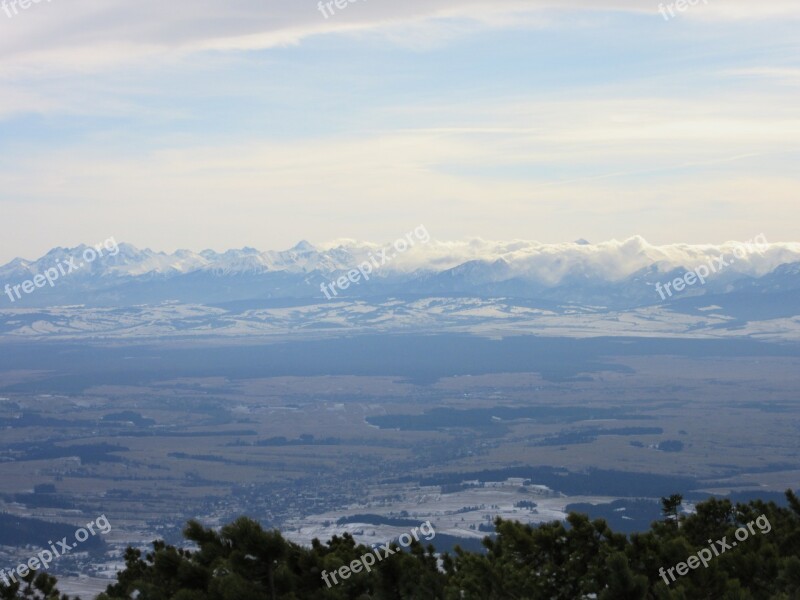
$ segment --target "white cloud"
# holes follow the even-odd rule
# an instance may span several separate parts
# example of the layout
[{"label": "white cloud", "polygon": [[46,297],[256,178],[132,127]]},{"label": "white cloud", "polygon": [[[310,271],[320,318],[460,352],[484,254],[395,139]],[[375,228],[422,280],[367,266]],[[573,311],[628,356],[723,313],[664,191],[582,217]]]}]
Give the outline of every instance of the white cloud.
[{"label": "white cloud", "polygon": [[[718,58],[725,44],[698,47],[696,59],[677,51],[678,64],[647,59],[655,72],[642,74],[629,39],[616,45],[623,74],[612,83],[591,86],[592,77],[576,80],[574,71],[549,87],[524,94],[513,82],[522,62],[497,91],[477,80],[480,97],[459,97],[439,91],[419,94],[424,78],[408,85],[409,94],[391,107],[391,91],[379,96],[375,105],[338,116],[340,125],[323,133],[311,125],[286,141],[264,131],[219,135],[214,104],[220,64],[229,60],[240,75],[231,86],[230,98],[249,98],[242,51],[298,44],[313,36],[332,34],[372,37],[422,49],[482,29],[601,26],[618,14],[650,17],[678,40],[687,33],[674,23],[660,23],[656,4],[632,0],[501,0],[359,0],[326,21],[313,0],[158,1],[55,0],[35,5],[11,19],[0,13],[0,118],[21,113],[95,118],[51,120],[64,135],[42,133],[43,141],[17,134],[13,121],[0,171],[4,222],[35,224],[4,232],[4,252],[34,254],[56,244],[71,245],[112,235],[141,245],[194,247],[200,238],[219,246],[289,246],[301,236],[319,240],[344,236],[391,239],[401,229],[423,222],[441,238],[471,235],[559,239],[625,237],[638,232],[652,240],[703,240],[765,232],[772,239],[796,237],[798,182],[795,165],[800,142],[800,110],[785,86],[797,81],[797,69],[768,65],[725,70]],[[710,0],[683,15],[688,20],[795,19],[795,1]],[[300,123],[305,106],[295,84],[309,85],[306,77],[278,82],[291,91],[276,96],[291,118]],[[336,73],[354,85],[341,93],[350,98],[369,87],[357,74]],[[273,72],[258,71],[259,97],[266,99]],[[174,73],[202,100],[193,104],[194,93],[169,89]],[[588,43],[606,43],[614,34],[604,29]],[[735,78],[758,78],[758,86],[742,86]],[[582,55],[565,58],[561,61],[591,65]]]},{"label": "white cloud", "polygon": [[[167,3],[162,0],[57,0],[50,3],[38,3],[9,19],[0,11],[0,74],[29,73],[52,68],[82,70],[127,64],[133,61],[164,60],[202,50],[253,50],[298,43],[309,36],[333,33],[385,31],[389,38],[407,42],[407,37],[396,33],[397,26],[411,27],[418,37],[428,41],[457,34],[473,23],[499,28],[543,25],[548,16],[575,11],[590,15],[609,12],[624,12],[659,17],[656,6],[636,0],[506,0],[491,2],[480,0],[359,0],[326,20],[319,11],[315,0],[228,0],[173,0]],[[798,17],[796,2],[781,0],[717,0],[695,7],[681,16],[715,20],[740,19],[789,19]]]},{"label": "white cloud", "polygon": [[800,261],[800,243],[773,243],[761,234],[754,234],[746,239],[731,241],[720,244],[682,244],[652,245],[639,235],[623,240],[612,240],[590,245],[571,243],[543,243],[527,240],[493,241],[477,238],[472,240],[446,242],[435,240],[423,245],[417,245],[396,257],[390,268],[401,270],[424,268],[447,269],[475,260],[490,262],[503,260],[509,265],[510,275],[528,277],[553,286],[572,273],[587,273],[607,281],[621,280],[644,268],[657,264],[663,273],[678,268],[692,268],[701,264],[711,263],[715,257],[737,258],[729,266],[730,271],[756,276],[763,276],[782,264]]},{"label": "white cloud", "polygon": [[[133,152],[100,144],[89,149],[40,150],[34,155],[8,155],[0,167],[0,189],[7,191],[3,217],[10,222],[35,224],[38,250],[111,236],[143,246],[196,247],[199,239],[220,246],[289,247],[300,237],[319,240],[343,237],[392,239],[422,221],[437,238],[482,236],[538,238],[550,241],[588,237],[619,237],[639,233],[654,241],[719,239],[721,235],[745,239],[762,231],[774,240],[794,239],[800,181],[794,175],[800,129],[789,100],[764,96],[759,103],[726,103],[718,96],[679,101],[658,99],[515,103],[483,114],[472,113],[469,105],[448,107],[461,126],[282,141],[248,141],[199,145],[161,140],[162,149]],[[4,233],[6,247],[35,253],[26,228],[15,228]]]},{"label": "white cloud", "polygon": [[800,68],[782,67],[747,67],[749,68],[727,69],[723,74],[730,77],[767,80],[784,85],[796,86],[800,84]]}]

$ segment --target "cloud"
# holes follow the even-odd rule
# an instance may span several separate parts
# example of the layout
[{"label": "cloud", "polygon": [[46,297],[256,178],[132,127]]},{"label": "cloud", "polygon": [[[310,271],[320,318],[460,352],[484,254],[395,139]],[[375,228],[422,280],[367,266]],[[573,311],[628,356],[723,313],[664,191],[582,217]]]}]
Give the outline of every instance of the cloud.
[{"label": "cloud", "polygon": [[[719,239],[764,231],[772,239],[796,237],[800,113],[786,86],[796,81],[796,69],[781,66],[794,42],[783,29],[796,17],[795,1],[709,0],[665,24],[654,3],[637,0],[359,0],[326,20],[313,0],[158,1],[57,0],[39,3],[9,19],[0,11],[0,148],[0,197],[6,222],[33,224],[6,232],[3,251],[14,254],[112,236],[142,245],[192,247],[200,243],[265,247],[264,240],[392,237],[422,221],[439,237],[487,236],[608,239],[639,233],[654,241]],[[485,29],[492,34],[429,56],[403,51],[427,49]],[[740,34],[751,18],[769,22],[745,39]],[[505,30],[538,30],[505,46]],[[250,52],[293,45],[289,52]],[[385,39],[404,48],[386,48]]]},{"label": "cloud", "polygon": [[693,245],[689,244],[652,245],[639,235],[623,240],[613,240],[587,245],[572,243],[543,243],[526,240],[494,241],[478,238],[465,241],[441,241],[435,240],[398,255],[391,268],[403,271],[422,268],[444,270],[475,260],[490,263],[501,260],[507,264],[509,270],[505,277],[519,276],[554,285],[570,274],[587,273],[607,281],[620,280],[654,264],[663,272],[711,263],[717,256],[738,257],[730,265],[730,271],[755,276],[763,276],[782,264],[800,261],[800,243],[772,243],[764,236],[758,234],[746,239],[716,244]]},{"label": "cloud", "polygon": [[746,68],[730,69],[723,72],[723,75],[734,78],[741,78],[765,80],[788,86],[796,86],[800,85],[800,68],[784,67],[750,67]]},{"label": "cloud", "polygon": [[[8,155],[0,167],[0,190],[4,190],[4,217],[10,222],[35,224],[37,248],[109,237],[159,247],[193,247],[200,243],[263,247],[267,239],[290,245],[300,237],[319,240],[343,237],[393,239],[422,221],[436,238],[470,235],[562,239],[613,237],[637,232],[655,241],[719,239],[721,235],[745,239],[763,231],[772,239],[792,239],[800,181],[794,174],[800,125],[787,98],[764,96],[758,101],[725,102],[723,97],[712,95],[683,101],[649,97],[621,101],[596,97],[580,101],[518,101],[504,106],[429,105],[415,116],[418,121],[450,119],[454,126],[377,131],[287,140],[265,139],[184,144],[180,138],[162,138],[154,147],[128,149],[124,137],[116,145],[102,144]],[[21,227],[5,233],[8,250],[31,249],[31,232]]]},{"label": "cloud", "polygon": [[[255,50],[297,44],[311,36],[340,33],[386,32],[388,39],[407,41],[407,36],[398,35],[397,28],[409,28],[426,41],[470,30],[469,23],[496,28],[538,27],[547,22],[546,15],[621,13],[658,16],[657,9],[638,0],[505,0],[494,2],[479,0],[358,0],[325,19],[314,0],[228,0],[174,0],[166,3],[161,0],[56,0],[35,4],[9,19],[0,11],[0,74],[34,73],[45,68],[87,70],[150,60],[171,60],[193,52]],[[688,10],[685,17],[710,20],[749,19],[792,19],[798,16],[795,1],[720,0]]]}]

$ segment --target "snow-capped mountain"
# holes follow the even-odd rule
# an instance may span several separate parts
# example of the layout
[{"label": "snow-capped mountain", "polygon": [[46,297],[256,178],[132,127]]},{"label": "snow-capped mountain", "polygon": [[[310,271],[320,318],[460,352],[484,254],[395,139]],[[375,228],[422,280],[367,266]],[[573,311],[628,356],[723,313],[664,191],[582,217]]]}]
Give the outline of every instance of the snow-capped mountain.
[{"label": "snow-capped mountain", "polygon": [[[694,297],[731,294],[791,293],[800,290],[800,243],[768,243],[762,235],[747,243],[731,242],[719,245],[651,245],[639,236],[625,240],[591,244],[583,240],[558,245],[519,240],[501,242],[476,239],[461,242],[425,241],[382,245],[348,240],[316,246],[304,241],[284,251],[262,251],[251,248],[233,249],[222,252],[181,250],[165,253],[114,242],[103,247],[54,248],[38,260],[15,259],[0,268],[0,285],[6,288],[0,300],[8,309],[62,305],[127,306],[173,301],[206,304],[244,300],[307,299],[320,300],[322,286],[334,284],[336,298],[460,296],[484,298],[508,297],[557,303],[626,308],[681,301]],[[684,277],[688,272],[705,273],[701,280],[667,294],[656,287]],[[53,285],[43,284],[24,294],[14,288],[56,269],[62,270]],[[358,283],[347,282],[348,272]]]}]

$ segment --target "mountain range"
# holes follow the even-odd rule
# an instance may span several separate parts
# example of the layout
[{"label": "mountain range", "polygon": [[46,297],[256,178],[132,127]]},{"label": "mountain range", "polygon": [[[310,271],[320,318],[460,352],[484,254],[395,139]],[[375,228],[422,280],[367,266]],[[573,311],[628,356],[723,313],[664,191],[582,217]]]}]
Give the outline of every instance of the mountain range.
[{"label": "mountain range", "polygon": [[[419,242],[409,247],[343,241],[316,246],[304,241],[287,250],[262,252],[254,249],[158,252],[124,243],[55,249],[33,262],[17,258],[0,269],[0,339],[91,339],[202,338],[210,341],[238,337],[290,339],[376,333],[465,333],[492,337],[525,334],[562,337],[746,338],[779,343],[800,341],[800,244],[755,242],[740,244],[655,246],[636,236],[627,240],[592,244],[583,240],[562,244],[513,241]],[[53,286],[44,281],[49,269]]]},{"label": "mountain range", "polygon": [[[800,243],[767,243],[762,237],[748,243],[731,242],[718,245],[651,245],[640,237],[591,245],[584,240],[562,244],[544,244],[527,241],[494,242],[477,239],[461,242],[415,241],[414,245],[381,245],[346,240],[317,247],[304,241],[285,251],[260,251],[249,247],[221,252],[178,250],[170,254],[114,242],[91,262],[82,259],[93,255],[90,247],[55,248],[37,260],[15,259],[0,268],[0,286],[15,286],[72,259],[79,268],[59,276],[52,286],[46,284],[32,293],[0,296],[1,306],[18,308],[69,305],[112,307],[173,302],[207,304],[224,302],[285,299],[321,301],[368,298],[451,296],[528,299],[552,303],[625,309],[679,301],[689,298],[734,294],[779,295],[800,291]],[[704,268],[709,275],[680,291],[655,287]],[[348,272],[370,263],[370,271],[356,283],[347,282]]]}]

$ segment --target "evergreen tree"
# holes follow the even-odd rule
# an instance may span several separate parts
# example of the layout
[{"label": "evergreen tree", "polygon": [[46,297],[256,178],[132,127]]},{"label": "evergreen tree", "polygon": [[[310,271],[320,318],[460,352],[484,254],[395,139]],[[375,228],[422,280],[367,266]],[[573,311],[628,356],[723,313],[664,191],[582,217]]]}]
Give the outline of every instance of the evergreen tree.
[{"label": "evergreen tree", "polygon": [[[309,549],[287,541],[276,531],[264,531],[257,522],[243,517],[216,531],[191,520],[183,531],[196,550],[177,548],[157,540],[148,553],[129,548],[125,554],[126,567],[98,600],[126,599],[159,600],[570,600],[596,598],[600,600],[690,600],[695,599],[800,600],[800,502],[793,492],[787,491],[788,508],[758,501],[733,505],[730,501],[713,499],[698,503],[695,514],[683,515],[677,528],[680,494],[663,499],[665,520],[653,523],[647,532],[627,536],[612,532],[606,522],[571,513],[566,521],[531,525],[496,519],[495,535],[484,538],[484,553],[467,552],[459,548],[438,558],[433,547],[414,542],[405,551],[393,544],[369,570],[356,570],[328,586],[321,574],[332,575],[373,550],[358,543],[350,535],[334,536],[327,544],[315,539]],[[54,577],[32,573],[19,585],[0,587],[0,600],[27,598],[60,599]],[[674,567],[705,550],[707,567],[698,563],[681,577]],[[735,546],[731,544],[743,530],[749,531]],[[711,553],[726,543],[730,548]]]}]

